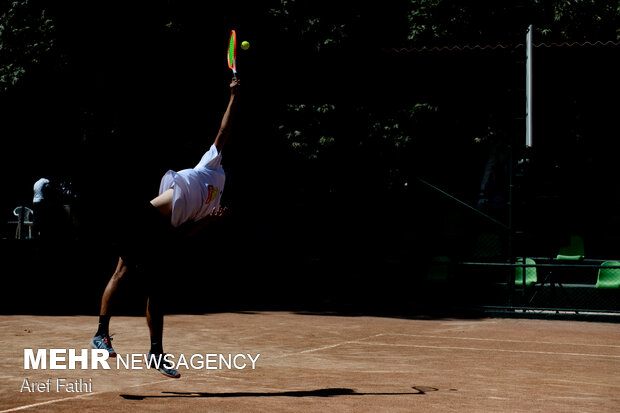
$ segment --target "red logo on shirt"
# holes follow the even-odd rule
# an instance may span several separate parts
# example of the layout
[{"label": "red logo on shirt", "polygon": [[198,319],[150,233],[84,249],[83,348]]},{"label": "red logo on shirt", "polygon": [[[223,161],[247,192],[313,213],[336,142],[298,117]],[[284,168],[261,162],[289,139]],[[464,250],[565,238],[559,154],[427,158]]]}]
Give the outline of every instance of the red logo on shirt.
[{"label": "red logo on shirt", "polygon": [[212,202],[215,198],[217,194],[218,190],[218,188],[213,186],[214,185],[208,185],[208,192],[205,204],[208,204]]}]

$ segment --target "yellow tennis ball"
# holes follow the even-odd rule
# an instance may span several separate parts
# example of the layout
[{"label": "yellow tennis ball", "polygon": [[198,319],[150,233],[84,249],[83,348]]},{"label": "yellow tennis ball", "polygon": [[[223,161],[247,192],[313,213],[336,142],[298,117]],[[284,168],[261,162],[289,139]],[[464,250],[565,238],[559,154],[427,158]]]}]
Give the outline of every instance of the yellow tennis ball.
[{"label": "yellow tennis ball", "polygon": [[248,50],[250,46],[250,43],[247,41],[243,41],[241,44],[241,48],[244,50]]}]

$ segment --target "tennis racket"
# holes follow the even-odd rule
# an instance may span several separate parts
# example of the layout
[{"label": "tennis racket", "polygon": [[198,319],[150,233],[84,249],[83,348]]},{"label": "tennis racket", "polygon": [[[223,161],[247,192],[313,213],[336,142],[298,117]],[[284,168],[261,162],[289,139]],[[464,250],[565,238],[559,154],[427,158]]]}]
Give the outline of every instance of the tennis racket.
[{"label": "tennis racket", "polygon": [[228,65],[230,69],[231,69],[233,73],[233,77],[235,78],[237,77],[236,58],[237,45],[236,32],[235,30],[231,30],[229,40],[228,50],[227,55]]}]

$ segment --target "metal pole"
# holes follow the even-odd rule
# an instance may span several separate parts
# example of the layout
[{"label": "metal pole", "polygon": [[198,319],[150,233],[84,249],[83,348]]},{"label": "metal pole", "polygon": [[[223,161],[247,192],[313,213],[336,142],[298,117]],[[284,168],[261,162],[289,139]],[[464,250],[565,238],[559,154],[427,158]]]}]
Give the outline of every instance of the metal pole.
[{"label": "metal pole", "polygon": [[532,37],[533,27],[531,24],[528,28],[526,39],[526,129],[525,144],[526,148],[531,148],[533,143],[532,136],[533,138],[532,117],[533,110],[532,103]]},{"label": "metal pole", "polygon": [[[514,228],[513,227],[513,176],[514,172],[513,165],[514,160],[513,153],[513,149],[515,138],[511,133],[510,137],[509,156],[509,182],[508,205],[508,256],[511,263],[514,261],[513,256]],[[514,283],[514,271],[510,268],[507,275],[508,295],[508,306],[512,307],[513,303]]]}]

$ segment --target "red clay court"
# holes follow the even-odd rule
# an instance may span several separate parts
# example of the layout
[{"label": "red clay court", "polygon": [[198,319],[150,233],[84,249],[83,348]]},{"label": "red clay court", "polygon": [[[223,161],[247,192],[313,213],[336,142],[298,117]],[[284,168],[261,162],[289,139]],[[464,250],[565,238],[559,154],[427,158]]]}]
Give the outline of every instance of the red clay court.
[{"label": "red clay court", "polygon": [[[620,400],[620,324],[572,321],[491,318],[469,319],[461,318],[421,319],[270,312],[244,312],[197,315],[171,315],[166,318],[165,350],[173,355],[260,353],[255,369],[181,369],[181,379],[168,379],[155,370],[24,370],[23,348],[86,348],[97,318],[88,316],[1,316],[2,377],[0,411],[63,412],[73,411],[106,412],[206,411],[211,412],[487,412],[617,412]],[[115,349],[120,355],[145,352],[148,348],[148,331],[143,317],[115,317],[111,324]],[[92,392],[19,392],[26,377],[33,382],[59,378],[92,380]]]}]

